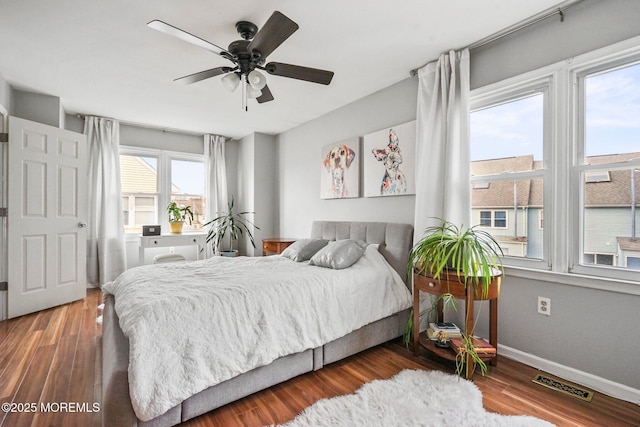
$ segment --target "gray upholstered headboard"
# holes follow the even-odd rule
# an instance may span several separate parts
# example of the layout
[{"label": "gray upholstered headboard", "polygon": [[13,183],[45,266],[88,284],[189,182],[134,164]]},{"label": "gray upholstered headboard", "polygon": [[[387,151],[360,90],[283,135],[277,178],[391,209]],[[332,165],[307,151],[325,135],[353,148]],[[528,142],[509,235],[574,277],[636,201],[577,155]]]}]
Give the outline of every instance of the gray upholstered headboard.
[{"label": "gray upholstered headboard", "polygon": [[380,252],[406,283],[406,276],[408,256],[413,244],[413,226],[409,224],[376,222],[313,221],[310,238],[322,238],[330,240],[351,239],[360,239],[372,244],[380,244]]}]

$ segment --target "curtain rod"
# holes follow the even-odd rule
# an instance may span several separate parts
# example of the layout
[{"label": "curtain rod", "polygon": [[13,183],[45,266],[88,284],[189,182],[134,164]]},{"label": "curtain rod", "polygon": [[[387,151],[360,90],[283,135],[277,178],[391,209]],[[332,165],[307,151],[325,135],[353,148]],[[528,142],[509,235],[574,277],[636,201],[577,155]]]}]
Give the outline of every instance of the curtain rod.
[{"label": "curtain rod", "polygon": [[[552,10],[541,13],[514,25],[506,28],[485,38],[464,47],[472,50],[479,48],[496,41],[548,18],[556,15],[560,15],[560,22],[564,22],[564,11],[585,0],[575,0],[566,2],[564,6],[559,7]],[[411,77],[417,76],[418,70],[423,67],[421,67],[409,71]]]},{"label": "curtain rod", "polygon": [[[111,118],[109,119],[114,120],[118,120],[120,124],[154,130],[165,132],[176,133],[195,136],[213,135],[217,135],[222,136],[228,140],[233,140],[233,138],[222,135],[216,134],[204,133],[192,131],[177,129],[162,127],[123,120]],[[88,116],[93,116],[89,114],[76,113],[75,116],[80,119],[83,119]],[[94,116],[97,117],[103,117],[101,116]]]}]

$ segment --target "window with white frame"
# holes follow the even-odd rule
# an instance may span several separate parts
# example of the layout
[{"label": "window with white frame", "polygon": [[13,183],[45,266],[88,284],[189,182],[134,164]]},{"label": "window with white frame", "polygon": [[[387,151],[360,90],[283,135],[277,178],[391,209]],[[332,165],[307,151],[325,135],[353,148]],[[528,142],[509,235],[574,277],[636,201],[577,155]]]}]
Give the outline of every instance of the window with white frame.
[{"label": "window with white frame", "polygon": [[[625,290],[629,284],[640,283],[640,210],[638,206],[640,199],[640,38],[636,38],[472,91],[470,140],[471,152],[472,220],[494,236],[505,252],[505,266],[547,269],[557,273],[576,273],[582,275],[568,280],[577,285],[587,280],[589,286]],[[492,228],[494,219],[487,211],[506,210],[508,214],[507,230]],[[606,283],[584,277],[608,278]]]},{"label": "window with white frame", "polygon": [[120,154],[121,184],[125,233],[140,233],[143,225],[160,224],[163,230],[168,229],[166,206],[174,200],[180,207],[190,206],[194,216],[192,224],[185,222],[183,231],[197,231],[204,226],[206,209],[204,159],[202,155],[196,155],[156,150],[121,147]]},{"label": "window with white frame", "polygon": [[507,211],[503,210],[480,210],[480,220],[479,224],[483,227],[498,228],[507,228]]},{"label": "window with white frame", "polygon": [[633,259],[640,256],[640,238],[636,225],[640,219],[640,213],[636,208],[640,195],[640,63],[637,57],[626,60],[604,61],[576,71],[575,76],[577,91],[575,100],[577,104],[579,130],[576,147],[576,162],[572,170],[579,228],[579,245],[575,248],[574,271],[602,274],[591,269],[621,270],[636,269]]},{"label": "window with white frame", "polygon": [[545,233],[538,226],[538,216],[544,205],[543,187],[545,178],[544,157],[548,87],[547,81],[537,81],[507,90],[498,90],[473,99],[470,122],[471,176],[471,194],[472,224],[477,224],[495,238],[506,256],[525,262],[545,259]]}]

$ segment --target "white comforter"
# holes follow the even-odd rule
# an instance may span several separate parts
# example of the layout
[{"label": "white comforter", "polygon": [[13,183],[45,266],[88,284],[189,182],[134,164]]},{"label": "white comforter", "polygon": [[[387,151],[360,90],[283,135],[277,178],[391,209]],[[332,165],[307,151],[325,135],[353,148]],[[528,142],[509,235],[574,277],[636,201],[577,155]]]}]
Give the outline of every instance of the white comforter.
[{"label": "white comforter", "polygon": [[136,416],[144,421],[154,418],[198,392],[260,366],[268,364],[279,357],[317,347],[343,336],[365,325],[412,306],[410,293],[398,275],[373,246],[369,246],[360,260],[348,269],[334,270],[297,263],[281,256],[228,258],[216,257],[203,261],[145,266],[131,269],[102,289],[115,295],[115,309],[120,319],[120,325],[130,344],[129,373],[130,393]]}]

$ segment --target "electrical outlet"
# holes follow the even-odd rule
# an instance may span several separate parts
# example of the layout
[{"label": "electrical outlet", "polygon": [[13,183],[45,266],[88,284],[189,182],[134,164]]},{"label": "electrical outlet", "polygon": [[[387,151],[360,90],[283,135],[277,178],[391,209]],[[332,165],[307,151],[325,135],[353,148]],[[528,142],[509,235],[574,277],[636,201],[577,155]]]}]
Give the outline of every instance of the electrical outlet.
[{"label": "electrical outlet", "polygon": [[170,247],[169,249],[169,253],[171,254],[175,253],[175,249],[174,247]]},{"label": "electrical outlet", "polygon": [[537,310],[539,314],[550,316],[550,302],[551,304],[550,298],[540,297],[538,297],[538,306]]}]

